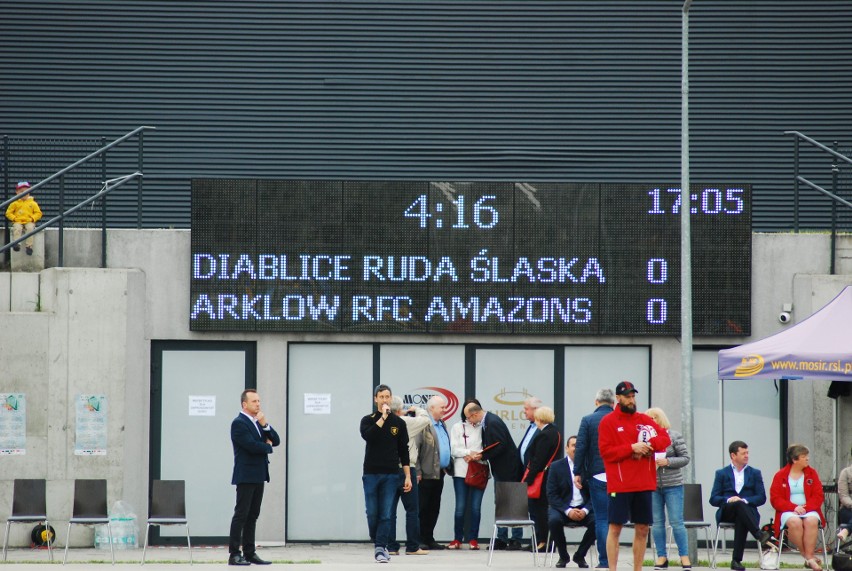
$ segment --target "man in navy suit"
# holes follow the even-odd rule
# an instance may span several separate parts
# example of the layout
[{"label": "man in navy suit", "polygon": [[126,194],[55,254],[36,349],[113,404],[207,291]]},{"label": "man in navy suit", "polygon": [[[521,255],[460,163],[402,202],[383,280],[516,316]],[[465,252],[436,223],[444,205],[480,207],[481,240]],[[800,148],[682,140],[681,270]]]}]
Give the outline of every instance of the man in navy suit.
[{"label": "man in navy suit", "polygon": [[242,410],[233,421],[231,427],[231,438],[234,454],[234,464],[232,484],[236,486],[236,504],[230,528],[229,553],[228,564],[244,566],[252,564],[264,565],[270,563],[259,558],[256,553],[255,536],[256,522],[260,512],[264,489],[264,483],[269,481],[268,456],[280,442],[279,436],[269,423],[260,408],[260,397],[254,389],[246,389],[241,396]]},{"label": "man in navy suit", "polygon": [[598,555],[598,569],[608,569],[608,560],[606,545],[609,527],[608,513],[609,501],[604,463],[598,445],[598,430],[601,420],[613,411],[615,400],[614,392],[608,388],[602,388],[597,391],[595,398],[595,411],[583,417],[579,427],[576,447],[574,471],[574,483],[577,488],[588,491],[592,501],[595,520]]},{"label": "man in navy suit", "polygon": [[548,528],[559,553],[559,559],[555,567],[562,568],[567,566],[569,559],[563,526],[586,527],[585,533],[572,560],[581,568],[588,568],[585,556],[595,541],[596,536],[594,515],[588,486],[578,490],[573,481],[574,461],[577,436],[568,436],[565,458],[554,462],[550,467],[547,481],[548,517]]},{"label": "man in navy suit", "polygon": [[770,539],[770,533],[760,531],[758,507],[766,502],[765,488],[760,470],[748,466],[749,453],[747,444],[742,441],[733,441],[729,447],[731,465],[716,471],[714,483],[710,497],[710,504],[718,508],[716,516],[718,522],[731,522],[735,524],[734,544],[732,553],[731,570],[744,571],[742,560],[747,534],[751,533],[762,546]]}]

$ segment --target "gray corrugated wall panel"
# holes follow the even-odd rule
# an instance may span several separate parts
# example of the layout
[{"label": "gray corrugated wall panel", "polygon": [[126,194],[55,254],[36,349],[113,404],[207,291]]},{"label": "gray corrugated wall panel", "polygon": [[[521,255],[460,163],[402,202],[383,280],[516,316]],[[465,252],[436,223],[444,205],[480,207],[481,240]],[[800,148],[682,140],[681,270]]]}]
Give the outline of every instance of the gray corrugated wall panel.
[{"label": "gray corrugated wall panel", "polygon": [[[159,127],[145,136],[146,226],[187,225],[189,177],[493,179],[595,181],[679,181],[680,153],[680,1],[396,1],[227,2],[133,1],[63,2],[0,2],[0,134],[26,136],[116,137],[144,123]],[[826,142],[852,143],[852,3],[846,1],[695,0],[691,13],[691,74],[692,180],[753,182],[755,229],[789,228],[792,220],[792,141],[780,132],[794,128]],[[121,190],[115,225],[136,223],[133,188]],[[826,200],[812,195],[805,200],[804,223],[824,226]],[[128,150],[114,168],[133,168],[135,156]],[[819,169],[810,176],[826,178]]]}]

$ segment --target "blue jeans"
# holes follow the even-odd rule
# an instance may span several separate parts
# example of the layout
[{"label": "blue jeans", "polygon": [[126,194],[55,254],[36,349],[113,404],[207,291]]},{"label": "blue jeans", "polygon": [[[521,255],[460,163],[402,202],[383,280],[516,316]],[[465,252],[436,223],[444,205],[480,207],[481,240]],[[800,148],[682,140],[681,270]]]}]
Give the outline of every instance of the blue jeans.
[{"label": "blue jeans", "polygon": [[595,526],[598,554],[598,566],[603,567],[608,567],[608,559],[606,551],[606,543],[607,539],[609,522],[608,517],[608,505],[609,501],[606,487],[606,483],[593,478],[584,481],[584,485],[588,485],[590,489],[590,493],[595,517]]},{"label": "blue jeans", "polygon": [[[456,500],[454,519],[454,539],[461,542],[468,542],[472,540],[478,540],[481,515],[481,505],[484,494],[484,491],[467,485],[462,477],[453,477],[453,482]],[[470,528],[469,533],[465,538],[464,527],[465,512],[468,505],[470,506]]]},{"label": "blue jeans", "polygon": [[369,532],[376,548],[386,549],[389,537],[393,500],[398,484],[398,474],[363,474],[362,479],[365,497],[366,511]]},{"label": "blue jeans", "polygon": [[401,499],[406,515],[406,552],[416,552],[420,547],[419,493],[415,467],[410,469],[412,488],[408,493],[403,492],[405,477],[403,470],[399,468],[398,483],[394,496],[389,534],[388,547],[390,551],[399,551],[400,545],[396,538],[398,505]]},{"label": "blue jeans", "polygon": [[666,534],[666,512],[668,516],[669,524],[672,527],[674,538],[678,548],[678,552],[681,557],[689,555],[687,535],[683,517],[684,507],[684,487],[680,485],[658,489],[652,493],[653,524],[652,531],[658,559],[666,556],[667,547]]},{"label": "blue jeans", "polygon": [[[505,527],[497,527],[497,539],[508,543],[509,535],[509,528]],[[523,537],[523,528],[519,527],[512,527],[511,530],[512,540],[520,541]]]}]

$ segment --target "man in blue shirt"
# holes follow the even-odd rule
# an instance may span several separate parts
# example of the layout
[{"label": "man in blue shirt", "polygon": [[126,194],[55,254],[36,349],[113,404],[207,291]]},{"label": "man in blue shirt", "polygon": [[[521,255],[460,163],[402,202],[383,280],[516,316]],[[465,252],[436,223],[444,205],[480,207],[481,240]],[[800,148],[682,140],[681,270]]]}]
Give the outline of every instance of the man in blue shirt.
[{"label": "man in blue shirt", "polygon": [[427,403],[427,411],[432,419],[432,423],[423,433],[423,441],[419,450],[418,466],[421,472],[421,479],[419,487],[420,501],[420,530],[423,546],[432,551],[446,548],[434,539],[434,530],[439,514],[444,481],[444,476],[451,467],[450,442],[448,433],[443,418],[447,404],[443,396],[435,395]]},{"label": "man in blue shirt", "polygon": [[523,466],[526,467],[529,461],[528,455],[529,447],[531,443],[538,433],[538,429],[534,419],[535,411],[543,405],[542,401],[536,397],[529,397],[524,402],[523,410],[525,418],[530,422],[526,431],[518,447],[521,461]]}]

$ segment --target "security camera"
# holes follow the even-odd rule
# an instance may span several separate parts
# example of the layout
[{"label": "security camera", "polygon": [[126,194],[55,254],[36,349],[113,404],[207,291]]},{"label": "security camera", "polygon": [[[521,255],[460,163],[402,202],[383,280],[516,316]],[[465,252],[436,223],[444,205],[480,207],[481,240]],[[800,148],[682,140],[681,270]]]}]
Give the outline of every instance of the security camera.
[{"label": "security camera", "polygon": [[782,324],[789,324],[792,318],[791,315],[793,308],[793,303],[783,303],[781,312],[778,317],[779,322]]}]

